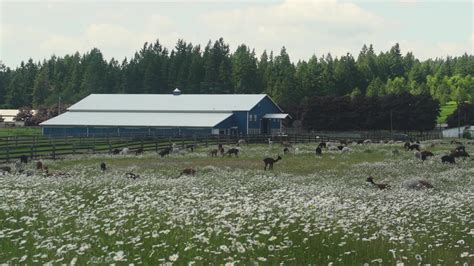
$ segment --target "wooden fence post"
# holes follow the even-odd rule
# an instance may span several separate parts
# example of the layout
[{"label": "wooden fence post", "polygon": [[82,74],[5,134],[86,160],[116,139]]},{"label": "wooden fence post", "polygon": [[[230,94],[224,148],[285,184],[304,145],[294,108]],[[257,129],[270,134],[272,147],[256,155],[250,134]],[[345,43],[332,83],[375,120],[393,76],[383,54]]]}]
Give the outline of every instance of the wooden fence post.
[{"label": "wooden fence post", "polygon": [[30,145],[30,158],[33,160],[34,159],[33,146],[34,145]]},{"label": "wooden fence post", "polygon": [[6,148],[6,154],[7,156],[6,161],[9,162],[10,162],[10,148],[8,145]]},{"label": "wooden fence post", "polygon": [[56,158],[56,144],[53,144],[52,159],[55,160]]}]

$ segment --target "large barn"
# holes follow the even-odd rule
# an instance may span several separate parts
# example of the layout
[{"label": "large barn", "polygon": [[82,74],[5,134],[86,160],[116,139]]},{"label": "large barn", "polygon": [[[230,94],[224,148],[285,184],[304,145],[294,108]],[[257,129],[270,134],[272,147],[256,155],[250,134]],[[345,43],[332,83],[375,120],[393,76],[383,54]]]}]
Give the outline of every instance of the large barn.
[{"label": "large barn", "polygon": [[179,90],[175,90],[172,94],[92,94],[68,108],[67,112],[44,122],[40,124],[44,135],[63,136],[143,135],[175,136],[180,135],[208,135],[212,134],[235,135],[260,134],[275,134],[282,131],[282,120],[288,116],[267,94],[229,94],[225,95],[181,94]]}]

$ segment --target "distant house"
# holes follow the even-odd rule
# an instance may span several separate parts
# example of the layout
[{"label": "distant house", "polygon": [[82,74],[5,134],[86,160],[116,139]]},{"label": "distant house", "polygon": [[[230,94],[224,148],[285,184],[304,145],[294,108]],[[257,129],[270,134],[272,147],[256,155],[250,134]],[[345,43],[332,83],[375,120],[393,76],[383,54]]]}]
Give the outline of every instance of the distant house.
[{"label": "distant house", "polygon": [[0,115],[4,120],[4,122],[14,122],[14,118],[15,118],[19,111],[20,110],[14,109],[0,109]]},{"label": "distant house", "polygon": [[442,130],[442,134],[444,138],[455,138],[462,137],[464,133],[465,132],[469,132],[474,138],[474,126],[461,126],[463,127],[450,128]]},{"label": "distant house", "polygon": [[17,126],[23,126],[24,124],[24,122],[14,121],[15,118],[19,112],[19,110],[15,109],[0,109],[0,115],[3,119],[5,121],[1,122],[0,123],[0,127]]},{"label": "distant house", "polygon": [[282,120],[289,116],[266,94],[233,94],[223,95],[191,94],[187,95],[181,94],[179,90],[175,90],[172,94],[92,94],[68,108],[67,112],[44,122],[40,124],[44,135],[82,135],[86,136],[97,135],[160,135],[164,136],[187,135],[207,135],[214,134],[227,135],[272,134],[282,132]]}]

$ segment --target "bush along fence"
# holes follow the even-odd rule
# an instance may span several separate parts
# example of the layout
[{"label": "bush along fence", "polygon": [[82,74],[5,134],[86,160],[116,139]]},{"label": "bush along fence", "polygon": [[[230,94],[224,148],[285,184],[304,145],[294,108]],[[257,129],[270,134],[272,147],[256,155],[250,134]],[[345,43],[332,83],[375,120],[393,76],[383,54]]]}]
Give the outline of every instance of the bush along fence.
[{"label": "bush along fence", "polygon": [[[123,136],[119,137],[56,137],[34,136],[20,136],[0,137],[0,162],[8,162],[19,159],[22,156],[27,156],[31,159],[58,159],[67,155],[92,154],[100,153],[103,154],[110,154],[117,149],[129,148],[132,153],[140,149],[145,152],[153,151],[158,152],[166,147],[170,147],[174,142],[179,148],[194,147],[213,147],[219,144],[228,145],[237,145],[238,139],[244,139],[247,144],[267,144],[269,140],[276,144],[286,141],[293,143],[316,143],[326,141],[353,140],[351,141],[363,140],[369,138],[374,141],[387,140],[391,139],[390,136],[382,135],[364,136],[336,135],[330,133],[325,135],[313,133],[307,133],[283,135],[279,136],[263,135],[231,136],[221,136],[217,135],[203,136],[195,136],[161,137],[157,136],[149,137],[127,137]],[[425,135],[421,140],[439,138],[439,135]]]}]

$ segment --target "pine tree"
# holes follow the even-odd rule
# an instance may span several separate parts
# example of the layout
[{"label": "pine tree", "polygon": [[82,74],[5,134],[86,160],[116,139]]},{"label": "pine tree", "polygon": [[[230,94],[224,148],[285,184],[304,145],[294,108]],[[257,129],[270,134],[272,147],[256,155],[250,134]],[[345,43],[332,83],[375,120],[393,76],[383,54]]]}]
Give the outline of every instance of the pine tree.
[{"label": "pine tree", "polygon": [[232,56],[232,82],[235,93],[240,93],[249,94],[257,92],[259,90],[258,86],[257,65],[257,61],[254,54],[244,45],[240,45],[236,50]]},{"label": "pine tree", "polygon": [[38,107],[44,104],[45,101],[48,96],[50,91],[49,70],[48,66],[47,65],[42,68],[36,78],[34,83],[33,94],[33,107]]}]

